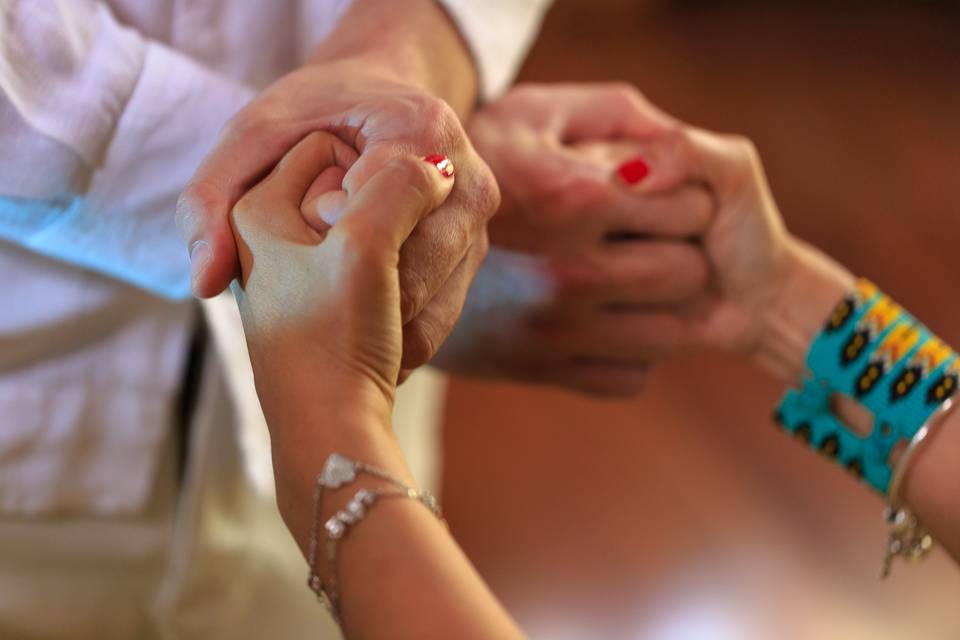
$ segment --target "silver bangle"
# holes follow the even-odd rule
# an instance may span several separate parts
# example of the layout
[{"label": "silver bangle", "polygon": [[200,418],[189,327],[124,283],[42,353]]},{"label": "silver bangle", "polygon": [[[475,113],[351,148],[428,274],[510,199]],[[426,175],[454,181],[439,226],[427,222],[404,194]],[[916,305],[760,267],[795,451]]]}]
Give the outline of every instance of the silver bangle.
[{"label": "silver bangle", "polygon": [[909,467],[921,445],[932,431],[941,425],[955,406],[954,399],[947,399],[915,434],[901,455],[892,473],[888,494],[888,505],[884,512],[884,518],[889,527],[889,534],[881,572],[881,579],[888,577],[891,572],[893,560],[899,556],[909,560],[917,560],[922,558],[934,547],[934,542],[928,530],[907,507],[902,505],[900,493]]},{"label": "silver bangle", "polygon": [[[372,507],[383,498],[407,498],[419,501],[443,521],[439,502],[430,493],[412,488],[382,469],[352,460],[338,453],[333,453],[328,458],[321,473],[316,477],[314,495],[314,515],[311,526],[308,553],[309,574],[307,584],[317,597],[328,609],[336,621],[340,623],[340,600],[337,576],[337,542],[346,535],[351,527],[363,520]],[[394,485],[395,490],[358,490],[344,508],[338,511],[324,523],[326,542],[328,577],[325,583],[317,573],[317,549],[319,541],[319,522],[325,489],[337,489],[353,483],[361,472]]]}]

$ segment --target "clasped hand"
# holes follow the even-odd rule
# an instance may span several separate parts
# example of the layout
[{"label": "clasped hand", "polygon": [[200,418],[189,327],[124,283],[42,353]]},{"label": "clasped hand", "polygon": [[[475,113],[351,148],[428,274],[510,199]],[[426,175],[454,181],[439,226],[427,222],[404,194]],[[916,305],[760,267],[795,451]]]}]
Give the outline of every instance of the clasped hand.
[{"label": "clasped hand", "polygon": [[[309,135],[282,158],[270,174],[241,198],[230,214],[241,270],[236,292],[261,400],[268,416],[283,410],[273,403],[290,403],[292,394],[305,393],[301,400],[311,405],[326,396],[338,400],[328,406],[349,408],[361,421],[367,417],[381,423],[390,415],[403,349],[400,274],[401,249],[425,218],[446,202],[456,184],[453,176],[439,170],[433,162],[405,155],[388,161],[357,190],[348,194],[330,184],[340,173],[337,160],[352,157],[353,151],[333,134],[318,132]],[[333,198],[337,199],[337,220],[325,219],[316,212]]]}]

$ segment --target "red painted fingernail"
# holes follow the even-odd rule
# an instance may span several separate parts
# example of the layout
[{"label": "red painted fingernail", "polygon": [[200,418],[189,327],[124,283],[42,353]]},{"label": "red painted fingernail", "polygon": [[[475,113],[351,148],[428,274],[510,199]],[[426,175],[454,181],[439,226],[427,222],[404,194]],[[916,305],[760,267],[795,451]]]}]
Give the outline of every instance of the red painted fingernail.
[{"label": "red painted fingernail", "polygon": [[646,162],[641,158],[636,158],[627,161],[618,167],[617,173],[623,181],[630,185],[634,185],[640,182],[649,175],[650,169]]},{"label": "red painted fingernail", "polygon": [[427,162],[433,164],[444,177],[449,178],[453,177],[455,172],[453,163],[445,156],[438,154],[433,154],[422,158]]}]

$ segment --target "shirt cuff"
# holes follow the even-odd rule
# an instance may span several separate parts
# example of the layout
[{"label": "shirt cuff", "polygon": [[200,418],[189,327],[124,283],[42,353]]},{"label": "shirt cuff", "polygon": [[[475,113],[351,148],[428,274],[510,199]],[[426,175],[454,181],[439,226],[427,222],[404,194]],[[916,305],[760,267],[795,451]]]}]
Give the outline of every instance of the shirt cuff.
[{"label": "shirt cuff", "polygon": [[482,98],[486,101],[497,99],[512,82],[537,34],[544,14],[552,0],[469,0],[439,0],[461,31],[477,63]]}]

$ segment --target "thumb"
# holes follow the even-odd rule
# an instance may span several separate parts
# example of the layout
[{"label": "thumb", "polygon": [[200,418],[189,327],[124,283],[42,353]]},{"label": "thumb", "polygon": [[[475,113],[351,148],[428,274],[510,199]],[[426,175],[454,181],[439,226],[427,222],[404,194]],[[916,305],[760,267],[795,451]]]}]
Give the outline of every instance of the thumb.
[{"label": "thumb", "polygon": [[357,193],[349,198],[340,218],[331,231],[331,235],[342,233],[350,234],[360,232],[365,239],[383,242],[383,248],[398,252],[400,248],[420,221],[440,206],[448,197],[454,187],[454,169],[452,163],[443,156],[435,155],[420,159],[410,156],[401,156],[390,161],[369,179]]},{"label": "thumb", "polygon": [[191,262],[191,285],[195,295],[204,298],[212,297],[223,291],[238,272],[238,254],[229,220],[231,210],[244,193],[292,147],[306,134],[305,125],[278,127],[267,135],[255,127],[242,127],[239,115],[232,124],[226,127],[217,145],[205,159],[178,199],[176,210],[176,223],[188,246]]}]

